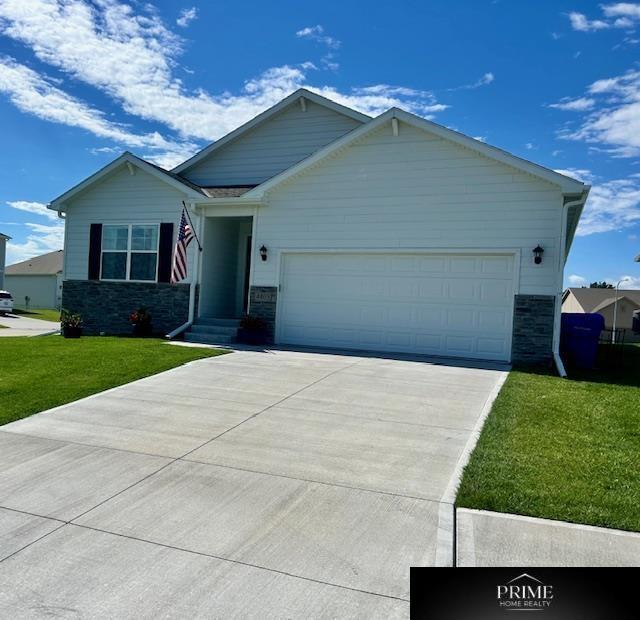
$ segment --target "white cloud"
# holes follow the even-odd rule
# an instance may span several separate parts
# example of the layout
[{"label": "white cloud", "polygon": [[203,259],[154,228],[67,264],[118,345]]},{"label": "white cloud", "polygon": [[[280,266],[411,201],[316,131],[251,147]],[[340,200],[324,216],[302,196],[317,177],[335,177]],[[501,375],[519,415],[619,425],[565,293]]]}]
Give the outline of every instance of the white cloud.
[{"label": "white cloud", "polygon": [[298,38],[304,38],[316,41],[326,46],[331,49],[338,49],[341,45],[340,41],[326,34],[323,26],[318,24],[318,25],[303,28],[295,33]]},{"label": "white cloud", "polygon": [[168,140],[156,132],[145,134],[132,133],[126,126],[108,120],[103,113],[80,100],[66,93],[52,83],[50,79],[45,78],[26,66],[19,64],[10,58],[0,56],[0,92],[5,93],[16,107],[22,111],[33,115],[45,120],[87,130],[96,136],[112,140],[125,146],[151,150],[149,157],[160,161],[179,153],[178,159],[184,160],[183,154],[193,153],[197,147],[192,143],[180,143]]},{"label": "white cloud", "polygon": [[6,260],[8,265],[25,260],[49,252],[58,250],[63,248],[64,238],[64,224],[61,220],[60,223],[54,224],[48,226],[39,224],[27,223],[26,225],[31,231],[26,240],[22,243],[11,240],[7,244],[7,249]]},{"label": "white cloud", "polygon": [[556,172],[566,175],[592,185],[591,190],[576,233],[579,237],[592,234],[622,230],[640,224],[640,176],[632,175],[625,179],[617,179],[601,182],[595,177],[591,171],[584,169],[557,169]]},{"label": "white cloud", "polygon": [[632,275],[627,274],[623,274],[617,277],[605,278],[605,281],[614,286],[620,281],[623,280],[620,284],[620,290],[629,290],[640,289],[640,277]]},{"label": "white cloud", "polygon": [[595,101],[592,107],[584,110],[590,112],[583,118],[580,126],[576,129],[564,129],[559,132],[561,139],[582,140],[592,144],[616,157],[634,157],[640,155],[640,71],[634,69],[615,77],[596,80],[587,89],[587,94],[583,99]]},{"label": "white cloud", "polygon": [[559,102],[549,105],[548,107],[559,109],[565,111],[584,111],[592,109],[596,103],[595,99],[586,97],[581,97],[576,99],[564,98]]},{"label": "white cloud", "polygon": [[628,3],[622,2],[603,6],[602,9],[606,17],[625,17],[640,20],[640,4],[636,3]]},{"label": "white cloud", "polygon": [[483,86],[488,85],[495,81],[495,75],[491,72],[487,72],[477,80],[474,82],[460,86],[448,89],[449,91],[466,90],[471,90],[479,88]]},{"label": "white cloud", "polygon": [[590,19],[585,15],[575,11],[568,14],[571,25],[574,30],[584,32],[591,32],[613,28],[622,29],[631,29],[635,27],[640,20],[640,4],[634,3],[616,3],[607,5],[600,5],[605,19]]},{"label": "white cloud", "polygon": [[193,21],[198,18],[198,11],[196,7],[189,8],[183,8],[180,12],[179,16],[176,21],[176,24],[181,27],[185,28]]},{"label": "white cloud", "polygon": [[[576,233],[579,236],[587,236],[591,234],[622,230],[640,224],[640,179],[631,177],[625,179],[616,179],[603,182],[597,182],[593,184]],[[593,177],[589,171],[581,170],[558,170],[557,172],[588,182],[593,182]]]},{"label": "white cloud", "polygon": [[[182,48],[182,40],[169,30],[147,4],[136,4],[141,13],[117,0],[102,0],[90,3],[86,0],[1,0],[0,5],[0,32],[30,47],[39,60],[59,69],[69,76],[101,90],[119,104],[125,112],[143,119],[159,122],[179,134],[182,140],[196,139],[215,140],[274,104],[294,90],[303,86],[369,114],[377,114],[392,106],[399,106],[417,114],[430,115],[447,107],[436,102],[432,93],[383,85],[342,92],[332,87],[310,85],[306,74],[314,69],[307,63],[297,66],[286,65],[269,69],[247,82],[239,95],[226,92],[216,95],[203,90],[189,92],[174,74]],[[328,37],[314,26],[300,31],[300,36]],[[176,150],[186,150],[182,142],[177,141],[169,158],[177,159]],[[338,42],[331,37],[325,44],[334,49]],[[192,153],[183,152],[183,159]],[[76,114],[65,114],[73,119]]]},{"label": "white cloud", "polygon": [[40,223],[28,222],[24,225],[29,231],[25,241],[21,242],[13,239],[7,243],[7,265],[31,258],[38,255],[63,248],[64,238],[64,221],[58,218],[56,213],[46,208],[44,203],[30,201],[18,200],[5,203],[11,208],[45,218],[48,223]]},{"label": "white cloud", "polygon": [[572,12],[568,14],[571,25],[574,30],[586,32],[599,30],[608,28],[611,26],[608,22],[601,20],[589,20],[584,14],[577,12]]},{"label": "white cloud", "polygon": [[56,212],[47,208],[46,204],[38,202],[22,201],[9,201],[5,204],[12,208],[22,211],[43,216],[51,220],[58,220],[58,216]]},{"label": "white cloud", "polygon": [[579,287],[583,286],[587,284],[587,279],[582,276],[574,274],[570,274],[567,278],[568,283],[573,287]]}]

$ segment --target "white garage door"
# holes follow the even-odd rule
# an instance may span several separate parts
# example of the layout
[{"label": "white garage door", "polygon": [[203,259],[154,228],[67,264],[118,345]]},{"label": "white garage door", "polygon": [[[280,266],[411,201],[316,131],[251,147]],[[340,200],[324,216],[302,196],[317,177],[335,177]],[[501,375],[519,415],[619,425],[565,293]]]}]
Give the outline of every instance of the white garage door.
[{"label": "white garage door", "polygon": [[512,255],[337,253],[287,253],[283,255],[276,338],[282,344],[416,353],[509,361],[514,289],[514,260]]}]

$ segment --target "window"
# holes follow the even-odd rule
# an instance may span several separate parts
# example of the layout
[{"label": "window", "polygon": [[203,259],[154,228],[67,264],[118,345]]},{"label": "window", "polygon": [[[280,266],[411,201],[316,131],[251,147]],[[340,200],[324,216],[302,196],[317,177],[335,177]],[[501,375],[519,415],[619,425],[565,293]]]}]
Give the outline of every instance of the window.
[{"label": "window", "polygon": [[132,224],[134,225],[104,225],[102,231],[101,279],[108,280],[156,281],[157,277],[158,249],[158,224],[146,225]]}]

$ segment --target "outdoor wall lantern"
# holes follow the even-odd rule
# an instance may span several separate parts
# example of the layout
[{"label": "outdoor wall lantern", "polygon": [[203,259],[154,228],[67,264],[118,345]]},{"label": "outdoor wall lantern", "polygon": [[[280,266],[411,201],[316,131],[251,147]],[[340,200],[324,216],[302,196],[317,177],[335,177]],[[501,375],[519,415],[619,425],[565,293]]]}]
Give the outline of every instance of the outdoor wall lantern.
[{"label": "outdoor wall lantern", "polygon": [[534,260],[534,264],[539,265],[542,261],[542,255],[544,251],[544,249],[539,245],[537,245],[533,250]]},{"label": "outdoor wall lantern", "polygon": [[263,244],[259,250],[262,261],[266,261],[267,259],[267,249]]}]

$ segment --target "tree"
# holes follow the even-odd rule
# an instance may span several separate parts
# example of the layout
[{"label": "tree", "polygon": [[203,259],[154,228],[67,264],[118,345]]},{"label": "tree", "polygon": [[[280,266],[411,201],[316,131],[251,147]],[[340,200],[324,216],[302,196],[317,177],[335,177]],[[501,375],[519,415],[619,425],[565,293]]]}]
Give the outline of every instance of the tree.
[{"label": "tree", "polygon": [[597,281],[590,283],[589,288],[611,289],[615,289],[613,285],[604,281],[600,282]]}]

